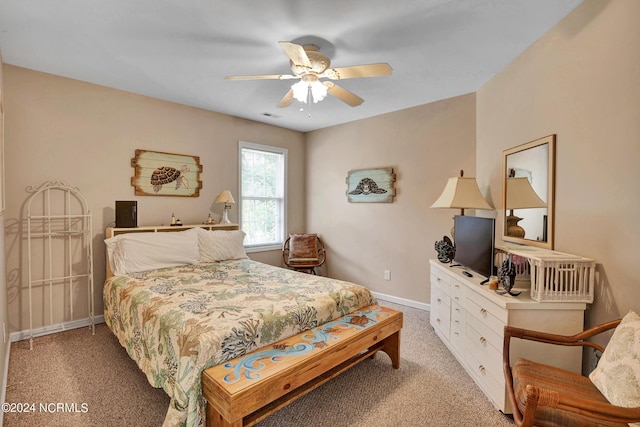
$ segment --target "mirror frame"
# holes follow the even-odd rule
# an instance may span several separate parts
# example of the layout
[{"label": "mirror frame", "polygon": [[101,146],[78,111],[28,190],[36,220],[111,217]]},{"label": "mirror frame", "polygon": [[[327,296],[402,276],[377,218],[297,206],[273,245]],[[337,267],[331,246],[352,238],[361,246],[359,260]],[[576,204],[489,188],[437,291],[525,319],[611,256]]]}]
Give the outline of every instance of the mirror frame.
[{"label": "mirror frame", "polygon": [[[555,213],[554,209],[555,205],[555,163],[556,141],[556,135],[552,134],[529,142],[503,151],[503,173],[502,196],[503,218],[502,237],[505,242],[510,242],[549,249],[554,249],[554,235]],[[547,241],[541,241],[517,237],[507,236],[507,223],[506,218],[508,214],[506,207],[506,191],[508,171],[507,170],[507,156],[547,144],[549,146],[548,155],[548,174],[547,183],[548,187],[547,198]]]}]

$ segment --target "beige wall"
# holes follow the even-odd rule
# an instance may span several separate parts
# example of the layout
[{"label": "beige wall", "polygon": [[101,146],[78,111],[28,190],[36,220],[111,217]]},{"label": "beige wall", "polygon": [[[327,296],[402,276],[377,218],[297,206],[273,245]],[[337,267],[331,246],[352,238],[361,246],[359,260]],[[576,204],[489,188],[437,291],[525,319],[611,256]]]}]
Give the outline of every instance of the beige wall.
[{"label": "beige wall", "polygon": [[555,250],[595,258],[598,264],[595,302],[588,311],[586,322],[590,325],[624,315],[630,308],[640,312],[640,277],[637,270],[640,239],[640,92],[640,26],[636,23],[640,13],[640,2],[633,0],[587,0],[567,17],[477,92],[477,166],[479,182],[490,186],[493,200],[499,200],[501,192],[501,150],[550,134],[557,134],[556,211]]},{"label": "beige wall", "polygon": [[[3,172],[4,153],[3,155],[4,135],[4,107],[3,98],[4,94],[3,77],[3,66],[2,55],[0,51],[0,333],[3,337],[0,341],[0,385],[2,388],[0,392],[0,401],[4,403],[5,391],[5,365],[8,363],[7,356],[10,347],[6,341],[9,335],[4,333],[8,320],[8,311],[6,281],[5,246],[4,242],[5,238],[4,227],[4,207],[1,199],[5,182]],[[0,414],[0,424],[2,426],[3,414]]]},{"label": "beige wall", "polygon": [[[289,228],[296,229],[304,228],[304,135],[298,132],[85,83],[12,66],[4,65],[6,109],[7,247],[9,282],[9,315],[12,331],[28,329],[28,309],[25,289],[27,285],[25,239],[26,229],[19,220],[27,215],[23,210],[27,196],[26,187],[39,184],[46,180],[62,180],[80,188],[93,213],[94,235],[94,261],[96,292],[96,314],[102,314],[102,284],[104,280],[104,228],[115,220],[114,200],[137,200],[139,209],[138,225],[168,224],[173,211],[185,224],[204,222],[213,200],[221,189],[230,189],[234,195],[238,195],[238,140],[284,147],[289,149],[288,214]],[[136,148],[201,156],[203,188],[198,198],[168,197],[135,197],[130,181],[134,171],[130,164]],[[254,259],[279,264],[280,253],[276,251],[252,255]],[[231,219],[237,221],[237,207],[231,210]],[[217,206],[213,213],[221,214]]]},{"label": "beige wall", "polygon": [[[428,259],[435,257],[434,242],[449,234],[455,210],[429,208],[443,190],[448,177],[457,176],[462,168],[467,176],[475,176],[475,95],[470,94],[363,120],[307,133],[307,229],[322,235],[329,248],[327,264],[330,276],[363,284],[377,292],[423,303],[429,303],[429,276]],[[346,178],[349,170],[392,166],[396,174],[396,197],[393,203],[348,203],[346,195]],[[391,281],[384,280],[384,269],[391,270]]]}]

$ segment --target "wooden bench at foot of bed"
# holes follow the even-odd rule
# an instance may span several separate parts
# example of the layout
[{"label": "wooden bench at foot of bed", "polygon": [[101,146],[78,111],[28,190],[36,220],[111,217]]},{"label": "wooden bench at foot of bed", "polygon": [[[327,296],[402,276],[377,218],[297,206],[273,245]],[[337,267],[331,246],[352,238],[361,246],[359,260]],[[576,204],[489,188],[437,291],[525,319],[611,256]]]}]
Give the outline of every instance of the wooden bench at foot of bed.
[{"label": "wooden bench at foot of bed", "polygon": [[251,426],[350,368],[379,351],[387,352],[395,369],[399,368],[400,358],[400,332],[403,321],[403,313],[375,305],[357,311],[344,317],[283,340],[226,363],[206,369],[202,375],[203,395],[207,401],[206,422],[207,427],[230,427]]}]

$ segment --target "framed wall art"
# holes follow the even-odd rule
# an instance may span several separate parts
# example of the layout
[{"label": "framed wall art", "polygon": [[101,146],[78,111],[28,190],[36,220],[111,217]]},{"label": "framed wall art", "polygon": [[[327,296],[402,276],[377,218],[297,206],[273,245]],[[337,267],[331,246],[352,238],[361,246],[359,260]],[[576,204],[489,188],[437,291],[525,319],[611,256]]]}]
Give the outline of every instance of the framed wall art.
[{"label": "framed wall art", "polygon": [[375,169],[369,169],[353,170],[349,171],[346,181],[348,186],[346,194],[349,202],[354,203],[392,203],[395,195],[395,190],[394,186],[395,180],[395,175],[392,168],[379,168]]},{"label": "framed wall art", "polygon": [[135,157],[131,159],[131,164],[136,170],[130,182],[135,189],[135,195],[148,196],[165,196],[198,197],[202,184],[200,176],[202,169],[199,156],[194,156],[136,149]]}]

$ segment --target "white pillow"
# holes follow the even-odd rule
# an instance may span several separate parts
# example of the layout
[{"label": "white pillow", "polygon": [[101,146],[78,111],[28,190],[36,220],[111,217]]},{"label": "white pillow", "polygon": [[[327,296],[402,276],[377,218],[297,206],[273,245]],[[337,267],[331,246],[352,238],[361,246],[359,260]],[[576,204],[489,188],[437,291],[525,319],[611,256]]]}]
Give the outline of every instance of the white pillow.
[{"label": "white pillow", "polygon": [[200,262],[212,262],[233,259],[237,259],[248,258],[245,251],[243,243],[246,233],[240,230],[222,230],[208,231],[199,227],[198,232],[200,251]]},{"label": "white pillow", "polygon": [[156,269],[181,265],[198,263],[200,259],[197,228],[184,231],[176,232],[165,232],[133,233],[121,234],[105,240],[109,257],[111,270],[114,275],[122,275]]},{"label": "white pillow", "polygon": [[[616,328],[614,334],[606,347],[598,364],[589,377],[594,384],[611,404],[624,407],[640,407],[640,316],[633,311],[629,311],[623,318],[621,322]],[[640,426],[640,423],[635,423],[631,426]]]}]

